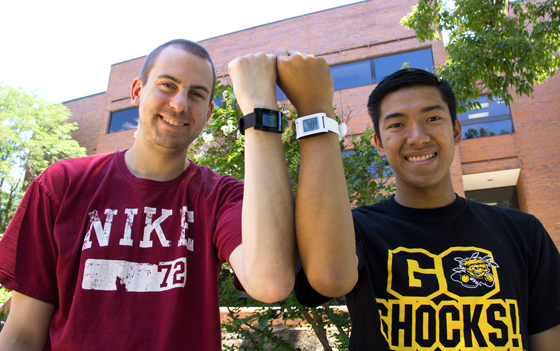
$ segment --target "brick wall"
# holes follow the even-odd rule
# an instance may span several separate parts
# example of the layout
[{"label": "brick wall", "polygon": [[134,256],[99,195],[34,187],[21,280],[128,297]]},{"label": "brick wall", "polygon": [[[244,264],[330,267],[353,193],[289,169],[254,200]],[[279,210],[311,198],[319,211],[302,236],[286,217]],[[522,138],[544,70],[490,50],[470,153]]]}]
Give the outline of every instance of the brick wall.
[{"label": "brick wall", "polygon": [[106,92],[93,95],[82,98],[64,102],[64,105],[71,110],[72,115],[67,122],[76,122],[79,128],[72,133],[72,137],[78,141],[81,146],[86,148],[88,155],[96,154],[98,141],[102,134],[100,126],[104,125],[105,119],[103,115],[103,109]]},{"label": "brick wall", "polygon": [[[418,43],[413,33],[398,23],[416,2],[412,0],[388,1],[366,1],[272,23],[212,38],[200,42],[210,53],[214,61],[218,76],[226,83],[227,63],[238,56],[261,51],[273,53],[281,46],[324,57],[331,65],[345,63],[417,49],[431,47],[435,64],[443,64],[446,54],[441,43]],[[534,214],[541,220],[556,242],[560,247],[560,187],[556,181],[560,175],[560,148],[555,144],[560,135],[560,76],[555,76],[544,84],[536,87],[534,97],[516,99],[511,107],[515,134],[464,140],[456,148],[451,171],[455,191],[464,196],[462,175],[519,168],[521,172],[517,186],[521,210]],[[99,153],[128,148],[133,144],[133,130],[107,134],[110,112],[132,106],[129,97],[132,80],[139,74],[144,57],[113,64],[106,93],[71,101],[65,104],[73,111],[75,120],[86,130],[74,132],[74,137],[87,147],[89,153]],[[343,117],[351,116],[349,127],[350,132],[360,133],[370,123],[366,108],[367,97],[375,85],[369,85],[335,92],[335,103]]]},{"label": "brick wall", "polygon": [[560,248],[560,185],[558,181],[560,177],[560,147],[558,146],[560,137],[560,75],[556,75],[543,84],[536,86],[533,98],[526,98],[516,99],[512,105],[511,109],[518,155],[521,167],[527,205],[527,212],[532,213],[540,219],[555,241]]},{"label": "brick wall", "polygon": [[[345,63],[384,55],[430,47],[430,43],[420,44],[415,38],[413,32],[399,25],[399,21],[410,9],[415,2],[408,0],[389,3],[370,1],[353,4],[281,21],[201,41],[212,57],[219,77],[224,83],[228,83],[227,64],[236,57],[260,51],[267,52],[275,52],[277,48],[283,46],[323,57],[331,64]],[[102,111],[96,106],[96,115],[103,119],[97,122],[99,127],[95,132],[98,139],[96,153],[101,153],[128,148],[132,145],[134,132],[128,131],[107,134],[110,112],[132,106],[129,99],[132,80],[138,75],[145,58],[141,57],[111,65],[111,71]],[[369,122],[365,102],[374,85],[336,92],[335,103],[353,116],[350,128],[355,132],[360,133]],[[76,102],[70,110],[76,109],[76,116],[84,109],[90,108],[87,97]],[[434,52],[434,59],[439,63],[443,62],[445,54],[441,45]],[[81,142],[80,136],[75,137]]]}]

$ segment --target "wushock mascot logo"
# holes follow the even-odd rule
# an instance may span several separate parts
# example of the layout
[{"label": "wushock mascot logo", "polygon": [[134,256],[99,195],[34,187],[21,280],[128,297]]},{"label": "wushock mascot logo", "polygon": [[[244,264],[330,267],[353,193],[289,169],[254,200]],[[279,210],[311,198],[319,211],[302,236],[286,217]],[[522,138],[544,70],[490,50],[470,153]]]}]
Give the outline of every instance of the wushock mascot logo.
[{"label": "wushock mascot logo", "polygon": [[482,285],[489,287],[494,287],[495,278],[491,270],[492,267],[500,268],[497,263],[492,261],[492,257],[488,255],[479,259],[480,252],[476,252],[467,258],[456,257],[455,260],[459,262],[459,267],[452,269],[456,272],[451,277],[452,280],[460,283],[465,287],[470,288],[476,288]]},{"label": "wushock mascot logo", "polygon": [[508,298],[500,295],[500,280],[498,272],[499,265],[494,260],[494,255],[488,249],[472,247],[452,247],[441,253],[435,254],[420,248],[408,248],[400,247],[389,251],[387,266],[387,284],[384,292],[380,291],[376,299],[380,315],[381,329],[391,349],[417,351],[458,351],[482,350],[505,351],[516,351],[523,350],[518,303],[515,299]]}]

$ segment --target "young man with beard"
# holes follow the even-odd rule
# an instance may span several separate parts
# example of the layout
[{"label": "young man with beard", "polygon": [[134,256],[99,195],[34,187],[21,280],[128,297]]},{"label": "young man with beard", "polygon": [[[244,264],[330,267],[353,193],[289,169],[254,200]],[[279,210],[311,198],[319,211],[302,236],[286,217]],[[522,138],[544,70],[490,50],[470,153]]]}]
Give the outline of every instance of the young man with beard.
[{"label": "young man with beard", "polygon": [[[462,140],[461,122],[456,118],[454,93],[449,85],[427,71],[406,68],[387,77],[373,90],[367,107],[375,128],[374,142],[380,155],[386,157],[395,174],[396,194],[389,199],[370,206],[361,206],[351,212],[336,133],[316,134],[301,140],[301,159],[296,208],[296,234],[302,266],[296,277],[296,296],[303,305],[313,307],[323,304],[333,297],[345,295],[352,323],[350,350],[556,350],[560,344],[560,256],[554,243],[542,225],[534,216],[514,210],[488,206],[457,196],[453,189],[450,172],[455,146]],[[327,64],[323,59],[292,52],[277,56],[282,88],[301,116],[322,112],[332,118],[333,87]],[[283,70],[283,61],[299,61]]]},{"label": "young man with beard", "polygon": [[[188,147],[201,132],[212,113],[215,72],[210,56],[199,44],[185,40],[174,40],[157,48],[147,57],[139,77],[132,82],[131,101],[139,107],[138,133],[133,146],[128,150],[59,162],[51,166],[30,185],[0,244],[0,284],[14,291],[10,314],[0,337],[0,350],[221,350],[217,284],[222,262],[228,261],[244,289],[255,299],[270,303],[285,298],[294,286],[295,246],[292,194],[280,134],[246,128],[245,185],[231,176],[219,176],[185,158]],[[255,108],[277,109],[275,91],[246,83],[253,69],[234,64],[230,68],[240,105],[247,113]],[[274,82],[277,73],[269,70],[267,77]],[[260,60],[272,60],[261,55]]]}]

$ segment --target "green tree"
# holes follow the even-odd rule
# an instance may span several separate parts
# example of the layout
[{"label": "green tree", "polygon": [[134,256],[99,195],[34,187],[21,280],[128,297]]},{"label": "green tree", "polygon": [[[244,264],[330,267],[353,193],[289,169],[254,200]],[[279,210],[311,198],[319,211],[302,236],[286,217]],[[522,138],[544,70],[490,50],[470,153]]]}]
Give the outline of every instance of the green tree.
[{"label": "green tree", "polygon": [[0,148],[0,235],[4,232],[12,217],[30,181],[32,180],[51,164],[60,160],[85,155],[85,150],[69,134],[78,127],[76,123],[65,123],[71,112],[61,104],[52,104],[34,93],[27,93],[21,89],[12,88],[4,85],[0,85]]},{"label": "green tree", "polygon": [[449,56],[444,65],[436,67],[439,76],[447,80],[454,87],[462,112],[467,108],[480,108],[479,103],[468,100],[479,97],[480,91],[487,91],[489,99],[493,102],[493,96],[502,99],[508,104],[514,100],[509,89],[513,88],[518,96],[531,96],[537,83],[541,83],[555,74],[560,65],[560,2],[556,0],[535,1],[507,0],[420,0],[412,12],[402,19],[401,23],[408,28],[413,29],[421,42],[428,40],[439,40],[441,32],[449,33],[449,41],[444,45]]},{"label": "green tree", "polygon": [[[287,299],[273,305],[258,303],[234,288],[231,269],[226,263],[220,277],[220,305],[228,308],[230,320],[222,327],[235,338],[244,340],[243,346],[225,346],[224,349],[261,350],[265,349],[284,350],[296,350],[295,346],[286,338],[280,337],[273,326],[284,325],[286,332],[294,327],[286,324],[289,320],[301,320],[309,323],[325,350],[332,350],[333,346],[340,350],[348,349],[350,321],[347,313],[331,308],[332,304],[343,304],[343,298],[317,308],[305,308],[298,303],[292,293]],[[244,137],[238,133],[237,121],[242,115],[231,88],[218,83],[215,93],[223,98],[221,107],[215,109],[213,116],[199,137],[193,143],[188,156],[198,164],[207,166],[220,174],[228,174],[242,180],[244,175]],[[346,147],[341,141],[341,150],[347,149],[343,154],[343,161],[348,182],[350,198],[354,206],[375,203],[387,197],[395,191],[394,183],[387,179],[392,173],[386,160],[379,157],[373,143],[373,128],[369,127],[360,135],[352,135],[346,138]],[[287,166],[294,195],[296,191],[299,172],[299,143],[296,138],[294,129],[296,113],[286,104],[280,108],[287,112],[287,127],[282,137]],[[257,308],[251,315],[244,317],[240,314],[241,308],[250,306]],[[328,342],[326,330],[331,327],[335,328],[334,343]],[[350,120],[350,115],[336,117],[346,122]]]}]

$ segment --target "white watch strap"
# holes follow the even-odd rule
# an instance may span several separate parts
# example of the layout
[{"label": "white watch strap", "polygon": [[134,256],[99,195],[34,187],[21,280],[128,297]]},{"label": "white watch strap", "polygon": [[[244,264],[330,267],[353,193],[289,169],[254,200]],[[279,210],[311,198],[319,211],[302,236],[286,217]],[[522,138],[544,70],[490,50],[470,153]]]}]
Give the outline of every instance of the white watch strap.
[{"label": "white watch strap", "polygon": [[339,126],[337,121],[331,118],[325,116],[324,117],[324,123],[326,128],[330,131],[335,133],[340,136]]}]

